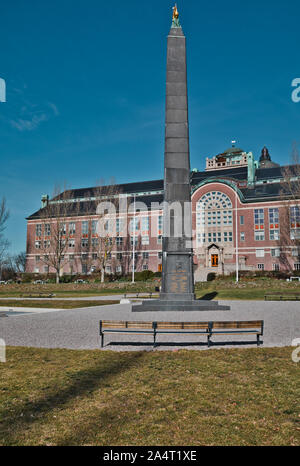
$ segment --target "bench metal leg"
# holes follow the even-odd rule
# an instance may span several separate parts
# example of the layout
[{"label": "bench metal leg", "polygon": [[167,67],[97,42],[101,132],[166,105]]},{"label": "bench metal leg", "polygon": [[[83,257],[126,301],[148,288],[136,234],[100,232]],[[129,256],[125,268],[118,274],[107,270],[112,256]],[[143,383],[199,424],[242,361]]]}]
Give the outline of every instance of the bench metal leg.
[{"label": "bench metal leg", "polygon": [[258,347],[264,343],[260,340],[260,336],[262,335],[257,335],[257,345]]},{"label": "bench metal leg", "polygon": [[211,336],[209,333],[207,337],[207,343],[209,348],[211,345],[211,339],[210,341]]},{"label": "bench metal leg", "polygon": [[154,328],[153,335],[153,341],[154,339],[153,343],[153,347],[156,347],[156,332]]},{"label": "bench metal leg", "polygon": [[101,348],[103,348],[104,342],[104,333],[102,331],[102,321],[100,321],[99,324],[99,328],[100,342]]}]

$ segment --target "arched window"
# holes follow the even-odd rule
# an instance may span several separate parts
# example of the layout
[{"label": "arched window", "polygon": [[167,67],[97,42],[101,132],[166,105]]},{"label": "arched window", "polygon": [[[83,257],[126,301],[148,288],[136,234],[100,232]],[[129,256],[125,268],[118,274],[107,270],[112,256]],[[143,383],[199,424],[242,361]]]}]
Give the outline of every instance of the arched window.
[{"label": "arched window", "polygon": [[204,243],[208,244],[213,243],[232,243],[232,203],[230,199],[226,194],[219,191],[210,191],[201,197],[196,206],[196,221],[197,241],[197,245],[200,246]]}]

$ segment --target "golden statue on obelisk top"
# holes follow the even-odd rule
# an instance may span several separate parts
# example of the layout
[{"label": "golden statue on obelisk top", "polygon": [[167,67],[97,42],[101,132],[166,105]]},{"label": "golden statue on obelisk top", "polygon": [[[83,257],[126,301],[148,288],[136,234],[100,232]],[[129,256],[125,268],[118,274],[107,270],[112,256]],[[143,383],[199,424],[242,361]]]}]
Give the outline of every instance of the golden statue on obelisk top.
[{"label": "golden statue on obelisk top", "polygon": [[177,4],[174,4],[176,5],[172,8],[173,10],[173,19],[176,19],[176,21],[179,17],[179,13],[177,8]]},{"label": "golden statue on obelisk top", "polygon": [[179,18],[179,13],[177,8],[177,4],[175,4],[175,6],[171,9],[173,9],[172,26],[173,28],[180,27]]}]

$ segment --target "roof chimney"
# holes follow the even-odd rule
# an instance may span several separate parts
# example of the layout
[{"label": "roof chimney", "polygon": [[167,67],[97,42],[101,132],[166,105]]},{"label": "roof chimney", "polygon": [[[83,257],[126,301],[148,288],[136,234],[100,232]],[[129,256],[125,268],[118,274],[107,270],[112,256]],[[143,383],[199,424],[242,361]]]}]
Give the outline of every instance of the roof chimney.
[{"label": "roof chimney", "polygon": [[49,200],[49,196],[47,195],[42,195],[41,200],[41,208],[46,208],[44,207],[48,206]]}]

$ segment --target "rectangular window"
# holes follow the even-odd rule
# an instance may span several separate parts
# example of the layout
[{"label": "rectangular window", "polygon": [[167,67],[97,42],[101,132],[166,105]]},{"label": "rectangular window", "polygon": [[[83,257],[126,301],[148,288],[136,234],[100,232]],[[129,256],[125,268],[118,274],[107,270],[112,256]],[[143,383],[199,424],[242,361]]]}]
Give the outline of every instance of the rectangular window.
[{"label": "rectangular window", "polygon": [[60,227],[60,232],[62,235],[66,235],[66,224],[64,223],[60,223],[59,229]]},{"label": "rectangular window", "polygon": [[141,244],[144,245],[149,245],[149,236],[142,236],[141,240]]},{"label": "rectangular window", "polygon": [[92,258],[93,260],[97,260],[98,256],[97,253],[92,253]]},{"label": "rectangular window", "polygon": [[41,241],[35,241],[35,247],[36,249],[40,249],[41,247]]},{"label": "rectangular window", "polygon": [[146,235],[146,237],[149,233],[149,217],[142,217],[141,222],[141,227],[142,235]]},{"label": "rectangular window", "polygon": [[97,220],[92,220],[92,233],[93,235],[97,234],[98,222]]},{"label": "rectangular window", "polygon": [[161,215],[162,216],[158,216],[158,235],[162,235],[163,229],[163,216]]},{"label": "rectangular window", "polygon": [[231,231],[229,232],[224,232],[224,242],[232,242],[233,238],[232,232]]},{"label": "rectangular window", "polygon": [[45,265],[47,266],[44,266],[44,273],[49,273],[49,266]]},{"label": "rectangular window", "polygon": [[298,248],[293,248],[292,251],[292,256],[294,257],[298,257],[299,256],[299,252],[300,252]]},{"label": "rectangular window", "polygon": [[117,260],[122,260],[122,253],[118,253],[116,254]]},{"label": "rectangular window", "polygon": [[162,244],[162,235],[158,235],[157,240],[157,244]]},{"label": "rectangular window", "polygon": [[75,224],[74,222],[70,222],[69,225],[69,233],[70,235],[74,235],[76,233],[76,229]]},{"label": "rectangular window", "polygon": [[42,224],[36,224],[36,236],[40,237],[42,233]]},{"label": "rectangular window", "polygon": [[35,261],[38,262],[40,261],[40,256],[35,256]]},{"label": "rectangular window", "polygon": [[290,236],[292,240],[300,238],[300,208],[299,206],[295,206],[290,208]]},{"label": "rectangular window", "polygon": [[[129,227],[131,235],[132,234],[135,232],[139,231],[139,227],[140,223],[138,218],[132,218],[134,219],[130,220]],[[135,225],[135,229],[134,227]]]},{"label": "rectangular window", "polygon": [[121,265],[117,265],[116,268],[116,273],[121,273],[122,271],[122,266]]},{"label": "rectangular window", "polygon": [[280,269],[280,267],[278,263],[273,263],[272,266],[272,270],[275,271],[279,271]]},{"label": "rectangular window", "polygon": [[256,249],[256,257],[264,257],[265,253],[264,249]]},{"label": "rectangular window", "polygon": [[161,259],[162,259],[162,252],[160,252],[162,251],[158,252],[158,258]]},{"label": "rectangular window", "polygon": [[99,242],[98,238],[92,238],[92,247],[95,248],[98,246]]},{"label": "rectangular window", "polygon": [[271,249],[271,256],[274,257],[280,257],[280,248],[274,248],[276,249]]},{"label": "rectangular window", "polygon": [[260,263],[261,264],[257,264],[259,265],[257,266],[259,270],[264,270],[264,264]]},{"label": "rectangular window", "polygon": [[143,264],[142,269],[143,270],[148,270],[148,264]]},{"label": "rectangular window", "polygon": [[122,246],[123,244],[123,237],[116,237],[116,246]]},{"label": "rectangular window", "polygon": [[270,240],[279,240],[279,235],[280,237],[279,230],[279,209],[277,208],[270,208],[269,211],[269,224],[270,236]]},{"label": "rectangular window", "polygon": [[143,252],[143,259],[148,259],[149,257],[149,252]]},{"label": "rectangular window", "polygon": [[294,263],[294,270],[299,271],[300,269],[300,263]]},{"label": "rectangular window", "polygon": [[73,261],[75,258],[74,254],[70,254],[69,257],[69,261]]},{"label": "rectangular window", "polygon": [[136,235],[133,239],[133,237],[130,238],[131,246],[133,246],[134,242],[136,247],[138,243],[138,238]]},{"label": "rectangular window", "polygon": [[254,231],[255,229],[254,237],[256,241],[264,241],[265,237],[264,232],[264,209],[255,209],[254,212]]},{"label": "rectangular window", "polygon": [[244,217],[242,214],[240,217],[240,225],[244,225]]},{"label": "rectangular window", "polygon": [[87,238],[83,238],[81,241],[81,247],[84,248],[88,247],[89,244],[89,240]]},{"label": "rectangular window", "polygon": [[87,221],[82,221],[82,235],[88,235],[89,231],[89,222]]},{"label": "rectangular window", "polygon": [[51,225],[49,224],[45,224],[45,236],[50,236],[51,234]]},{"label": "rectangular window", "polygon": [[124,219],[118,218],[116,220],[116,232],[119,233],[123,231],[124,225]]},{"label": "rectangular window", "polygon": [[240,241],[245,241],[245,232],[240,232]]}]

